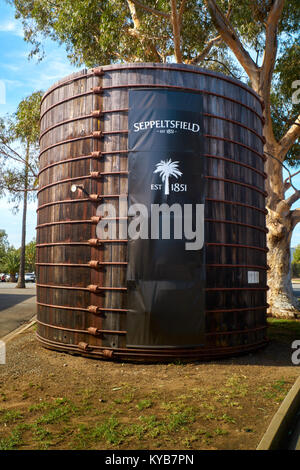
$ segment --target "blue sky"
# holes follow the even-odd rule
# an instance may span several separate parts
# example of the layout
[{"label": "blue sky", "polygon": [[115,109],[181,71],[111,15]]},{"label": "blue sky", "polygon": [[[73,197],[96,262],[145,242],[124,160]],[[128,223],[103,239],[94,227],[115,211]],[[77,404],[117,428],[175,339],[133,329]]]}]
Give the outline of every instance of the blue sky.
[{"label": "blue sky", "polygon": [[[46,91],[53,83],[76,70],[69,62],[64,48],[49,40],[45,41],[46,58],[38,64],[36,59],[28,60],[28,55],[30,51],[30,45],[26,44],[23,39],[23,31],[21,22],[14,19],[14,9],[5,2],[1,0],[0,11],[0,82],[2,85],[0,88],[0,116],[5,116],[5,114],[15,112],[20,101],[35,91],[42,90]],[[6,199],[0,199],[0,229],[6,230],[10,244],[19,247],[21,242],[21,227],[22,213],[21,209],[17,215],[12,214],[10,207]],[[36,203],[30,203],[28,210],[27,237],[28,242],[35,237],[36,215]],[[3,90],[3,84],[4,82],[6,92],[5,103],[1,94]]]},{"label": "blue sky", "polygon": [[[31,47],[23,41],[23,31],[21,22],[14,19],[14,9],[2,0],[0,7],[0,116],[14,112],[21,100],[35,91],[42,90],[46,91],[53,83],[76,70],[69,62],[64,48],[49,40],[44,43],[46,56],[40,64],[34,59],[28,60],[28,55]],[[21,222],[22,214],[20,210],[17,215],[13,215],[7,200],[3,198],[0,202],[0,229],[6,230],[10,244],[19,247],[21,242]],[[36,203],[30,203],[28,209],[27,238],[28,242],[35,237],[36,215]],[[292,239],[292,247],[300,243],[300,223],[294,231]],[[296,187],[300,188],[300,173],[293,180]],[[1,95],[5,84],[5,105]],[[299,201],[294,207],[300,207]]]}]

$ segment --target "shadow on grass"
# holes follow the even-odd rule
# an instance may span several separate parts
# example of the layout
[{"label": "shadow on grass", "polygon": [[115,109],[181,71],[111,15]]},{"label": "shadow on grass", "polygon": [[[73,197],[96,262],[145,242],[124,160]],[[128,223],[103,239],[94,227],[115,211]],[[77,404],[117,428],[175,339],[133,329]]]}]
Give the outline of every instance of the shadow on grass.
[{"label": "shadow on grass", "polygon": [[294,340],[300,340],[300,320],[291,320],[268,318],[267,321],[268,326],[267,335],[269,342],[264,348],[252,353],[229,359],[223,359],[222,363],[231,363],[245,365],[260,365],[280,367],[285,366],[293,366],[291,358],[294,351],[291,346]]}]

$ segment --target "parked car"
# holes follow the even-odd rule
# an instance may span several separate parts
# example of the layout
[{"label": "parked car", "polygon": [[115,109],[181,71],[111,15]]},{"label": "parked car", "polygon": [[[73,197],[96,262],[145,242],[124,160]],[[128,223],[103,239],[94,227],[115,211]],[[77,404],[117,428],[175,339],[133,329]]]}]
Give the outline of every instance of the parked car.
[{"label": "parked car", "polygon": [[35,273],[25,273],[25,282],[35,282],[36,280],[36,278]]},{"label": "parked car", "polygon": [[6,282],[6,277],[5,273],[0,273],[0,281],[2,282]]}]

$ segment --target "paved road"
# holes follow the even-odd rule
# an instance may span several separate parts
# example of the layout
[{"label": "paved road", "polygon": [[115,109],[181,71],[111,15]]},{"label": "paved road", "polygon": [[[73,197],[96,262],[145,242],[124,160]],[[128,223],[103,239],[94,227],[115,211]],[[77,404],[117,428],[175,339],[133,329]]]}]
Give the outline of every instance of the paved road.
[{"label": "paved road", "polygon": [[298,283],[294,283],[292,284],[293,286],[294,295],[298,298],[300,298],[300,282]]},{"label": "paved road", "polygon": [[[36,289],[35,284],[27,283],[26,285],[26,289],[16,289],[16,283],[0,283],[0,338],[17,328],[23,323],[31,319],[36,313]],[[300,298],[300,283],[293,283],[293,287],[295,296]]]},{"label": "paved road", "polygon": [[32,318],[36,313],[36,291],[35,284],[27,283],[26,285],[26,289],[17,289],[15,283],[0,283],[0,338],[6,335],[18,327]]}]

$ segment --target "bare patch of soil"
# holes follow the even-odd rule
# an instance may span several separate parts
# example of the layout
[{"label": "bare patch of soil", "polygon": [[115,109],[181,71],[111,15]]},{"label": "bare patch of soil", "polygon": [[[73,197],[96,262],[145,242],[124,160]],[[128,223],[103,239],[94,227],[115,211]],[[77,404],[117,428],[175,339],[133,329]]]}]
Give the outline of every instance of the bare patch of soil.
[{"label": "bare patch of soil", "polygon": [[291,364],[291,344],[297,331],[273,322],[270,326],[272,339],[268,347],[254,354],[213,362],[197,363],[143,364],[121,363],[94,360],[43,349],[37,341],[33,329],[23,333],[7,344],[7,365],[0,365],[0,449],[194,449],[255,449],[279,405],[299,374],[299,368]]}]

